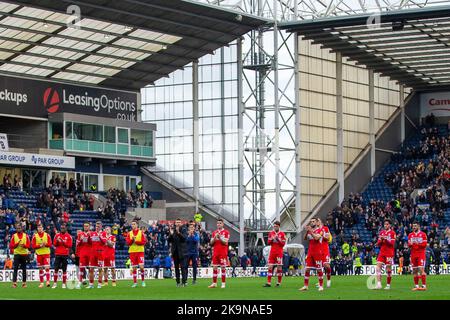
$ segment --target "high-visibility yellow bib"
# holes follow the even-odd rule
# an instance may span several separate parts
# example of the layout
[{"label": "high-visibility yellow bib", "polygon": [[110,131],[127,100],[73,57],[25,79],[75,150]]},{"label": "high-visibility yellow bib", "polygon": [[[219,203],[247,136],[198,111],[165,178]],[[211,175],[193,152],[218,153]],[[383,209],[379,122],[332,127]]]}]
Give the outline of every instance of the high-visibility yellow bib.
[{"label": "high-visibility yellow bib", "polygon": [[[138,245],[135,243],[133,243],[129,248],[129,253],[143,252],[145,251],[144,246],[145,245]],[[136,235],[135,240],[138,242],[142,240],[142,231],[140,230],[138,230],[138,234]],[[133,236],[133,231],[130,231],[130,236]]]},{"label": "high-visibility yellow bib", "polygon": [[[13,254],[16,255],[25,255],[29,254],[29,250],[27,248],[21,247],[16,247]],[[23,234],[22,239],[19,238],[17,233],[15,233],[14,236],[14,243],[16,244],[20,244],[25,245],[26,243],[26,236],[27,235]]]},{"label": "high-visibility yellow bib", "polygon": [[[44,232],[43,236],[41,237],[40,238],[39,233],[35,233],[36,244],[39,245],[43,244],[42,243],[46,244],[48,240],[48,234]],[[43,247],[35,250],[36,254],[39,255],[45,255],[50,254],[50,248],[48,247]]]}]

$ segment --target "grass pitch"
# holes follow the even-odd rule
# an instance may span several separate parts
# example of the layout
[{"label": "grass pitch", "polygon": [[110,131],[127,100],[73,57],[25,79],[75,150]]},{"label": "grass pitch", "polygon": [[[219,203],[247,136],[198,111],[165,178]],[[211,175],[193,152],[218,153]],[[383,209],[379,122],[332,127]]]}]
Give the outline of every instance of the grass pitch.
[{"label": "grass pitch", "polygon": [[[393,276],[392,290],[372,290],[368,289],[374,278],[367,276],[338,276],[332,277],[332,288],[327,288],[322,292],[318,292],[315,286],[318,278],[312,277],[310,283],[309,291],[305,292],[297,291],[303,284],[303,277],[284,277],[281,287],[262,288],[267,279],[261,277],[255,278],[227,278],[227,288],[223,289],[219,287],[214,289],[206,288],[211,283],[211,279],[199,279],[196,285],[191,285],[190,278],[187,287],[177,288],[174,280],[169,279],[159,280],[146,280],[147,287],[131,288],[131,281],[119,281],[116,287],[107,286],[100,289],[62,289],[60,285],[57,289],[45,288],[38,288],[38,282],[28,282],[28,288],[21,288],[21,284],[15,289],[11,288],[11,283],[0,283],[0,300],[7,300],[112,300],[450,300],[450,275],[431,276],[427,277],[428,290],[424,292],[412,292],[413,282],[412,276]],[[68,287],[73,287],[73,283],[69,283]],[[385,276],[382,283],[385,284]],[[272,283],[276,283],[275,277]]]}]

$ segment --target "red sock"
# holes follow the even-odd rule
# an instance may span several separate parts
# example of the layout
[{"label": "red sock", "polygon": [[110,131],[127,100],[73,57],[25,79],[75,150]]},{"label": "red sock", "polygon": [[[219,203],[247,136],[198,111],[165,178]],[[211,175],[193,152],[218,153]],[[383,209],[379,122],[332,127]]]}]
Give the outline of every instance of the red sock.
[{"label": "red sock", "polygon": [[227,269],[223,268],[221,270],[221,277],[222,283],[225,283],[226,281],[226,270]]},{"label": "red sock", "polygon": [[272,271],[268,271],[267,279],[267,283],[270,284],[271,284],[272,275]]},{"label": "red sock", "polygon": [[102,284],[102,277],[99,276],[98,281],[99,284]]},{"label": "red sock", "polygon": [[426,274],[422,274],[421,279],[422,277],[422,285],[425,286],[426,286]]},{"label": "red sock", "polygon": [[325,271],[326,275],[328,281],[331,280],[331,268],[332,267],[329,266],[325,267]]},{"label": "red sock", "polygon": [[278,278],[278,283],[281,284],[282,280],[283,273],[282,272],[282,268],[278,268],[277,274]]},{"label": "red sock", "polygon": [[50,271],[51,270],[47,269],[45,270],[46,280],[46,281],[50,281]]},{"label": "red sock", "polygon": [[40,283],[43,283],[44,279],[44,271],[40,269],[39,272],[39,277]]},{"label": "red sock", "polygon": [[319,269],[317,273],[318,275],[319,282],[319,286],[322,287],[323,285],[323,270],[321,269]]},{"label": "red sock", "polygon": [[304,279],[304,286],[308,287],[309,283],[310,271],[310,269],[306,269]]},{"label": "red sock", "polygon": [[414,282],[415,286],[418,286],[419,282],[419,276],[416,276],[415,274],[414,278]]},{"label": "red sock", "polygon": [[133,270],[133,282],[136,283],[137,281],[137,270]]},{"label": "red sock", "polygon": [[141,269],[140,276],[141,274],[141,280],[144,281],[145,279],[145,271]]},{"label": "red sock", "polygon": [[55,271],[54,274],[54,282],[55,284],[58,280],[58,272]]},{"label": "red sock", "polygon": [[215,269],[213,271],[213,283],[217,283],[218,271],[219,270]]},{"label": "red sock", "polygon": [[83,281],[83,277],[85,268],[84,267],[80,267],[79,274],[79,281],[81,282]]},{"label": "red sock", "polygon": [[66,284],[67,278],[67,273],[64,272],[62,277],[63,281],[63,284]]},{"label": "red sock", "polygon": [[390,285],[391,283],[392,275],[392,271],[387,271],[387,285]]}]

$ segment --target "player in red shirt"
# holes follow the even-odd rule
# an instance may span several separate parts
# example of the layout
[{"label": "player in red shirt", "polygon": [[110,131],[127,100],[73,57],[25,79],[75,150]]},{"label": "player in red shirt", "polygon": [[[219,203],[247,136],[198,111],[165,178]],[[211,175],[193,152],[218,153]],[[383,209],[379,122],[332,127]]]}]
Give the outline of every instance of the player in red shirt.
[{"label": "player in red shirt", "polygon": [[78,232],[76,243],[77,249],[76,249],[79,253],[79,282],[75,288],[80,289],[84,276],[87,267],[89,267],[90,258],[91,250],[91,244],[89,240],[90,236],[90,225],[87,221],[83,225],[83,231]]},{"label": "player in red shirt", "polygon": [[46,286],[50,288],[50,249],[52,245],[52,241],[50,236],[48,233],[44,232],[42,224],[39,223],[37,226],[37,233],[34,234],[32,238],[32,247],[35,251],[36,255],[37,265],[39,269],[39,275],[40,283],[39,288],[44,287],[44,273],[46,277]]},{"label": "player in red shirt", "polygon": [[53,289],[57,287],[57,283],[59,271],[61,269],[63,274],[62,277],[63,281],[62,288],[65,289],[67,280],[67,269],[69,254],[72,247],[73,241],[71,235],[67,231],[67,227],[64,222],[61,226],[61,231],[55,235],[53,242],[55,248],[54,275],[54,282],[52,287]]},{"label": "player in red shirt", "polygon": [[387,279],[387,284],[385,289],[389,291],[392,277],[392,267],[395,250],[396,233],[391,227],[391,222],[387,218],[384,222],[384,230],[381,230],[379,234],[377,243],[376,245],[380,247],[380,251],[377,260],[376,272],[377,276],[377,285],[375,289],[382,289],[381,280],[381,269],[383,264],[386,265]]},{"label": "player in red shirt", "polygon": [[306,259],[306,264],[304,282],[304,286],[298,290],[303,291],[307,291],[309,283],[310,271],[312,269],[316,269],[319,281],[319,286],[318,290],[323,292],[323,271],[322,262],[323,256],[322,249],[323,233],[323,229],[319,226],[319,222],[316,218],[312,218],[310,222],[306,228],[305,240],[309,240],[308,253]]},{"label": "player in red shirt", "polygon": [[280,231],[280,221],[274,222],[273,230],[269,233],[268,238],[268,243],[271,247],[269,255],[268,264],[268,271],[267,282],[263,287],[271,287],[271,281],[275,268],[277,271],[278,281],[276,285],[277,287],[281,284],[283,272],[282,270],[283,260],[283,249],[286,243],[286,237],[284,232]]},{"label": "player in red shirt", "polygon": [[213,267],[213,282],[208,288],[217,288],[218,269],[219,265],[221,268],[221,279],[222,281],[221,288],[225,288],[226,278],[226,267],[228,263],[228,243],[230,236],[229,232],[224,228],[224,223],[222,219],[217,219],[217,229],[212,234],[210,243],[213,247],[212,265]]},{"label": "player in red shirt", "polygon": [[[412,225],[413,232],[408,235],[408,245],[411,249],[411,254],[410,261],[412,269],[414,276],[414,281],[415,287],[411,290],[416,291],[426,291],[426,274],[424,269],[426,257],[427,236],[424,232],[420,230],[420,226],[418,222],[414,221]],[[419,280],[420,276],[422,281],[422,287],[419,287]]]},{"label": "player in red shirt", "polygon": [[322,229],[323,231],[322,252],[323,257],[322,258],[323,267],[327,278],[327,288],[331,288],[331,268],[330,261],[331,263],[330,256],[329,245],[332,241],[332,236],[330,231],[328,227],[323,225],[321,218],[317,218],[319,225]]},{"label": "player in red shirt", "polygon": [[104,250],[103,254],[104,262],[104,268],[103,272],[104,276],[104,285],[107,286],[108,284],[108,268],[112,269],[111,270],[112,280],[112,286],[115,287],[116,285],[115,259],[115,253],[116,237],[111,234],[111,230],[110,226],[105,228],[106,237],[106,241]]},{"label": "player in red shirt", "polygon": [[97,288],[102,288],[103,270],[104,263],[103,258],[103,253],[106,241],[106,233],[102,229],[102,222],[97,220],[95,227],[95,231],[90,231],[89,236],[89,241],[91,244],[91,251],[89,263],[89,281],[90,283],[88,288],[94,288],[94,276],[95,268],[99,269],[98,270],[98,283]]}]

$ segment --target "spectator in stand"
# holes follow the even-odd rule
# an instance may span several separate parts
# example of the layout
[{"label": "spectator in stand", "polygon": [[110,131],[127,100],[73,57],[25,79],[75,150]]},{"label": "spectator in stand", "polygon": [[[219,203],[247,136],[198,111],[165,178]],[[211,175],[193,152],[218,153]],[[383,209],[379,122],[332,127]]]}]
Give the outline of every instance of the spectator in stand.
[{"label": "spectator in stand", "polygon": [[4,266],[3,270],[11,270],[13,267],[13,261],[10,256],[9,254],[8,254],[4,262]]},{"label": "spectator in stand", "polygon": [[232,277],[237,277],[235,270],[239,265],[239,259],[236,253],[233,253],[230,259],[230,264],[232,268]]},{"label": "spectator in stand", "polygon": [[244,271],[247,269],[248,261],[249,259],[246,253],[244,252],[243,256],[241,256],[240,260],[241,266]]},{"label": "spectator in stand", "polygon": [[259,260],[258,256],[256,252],[254,252],[251,258],[252,273],[250,273],[254,276],[257,276],[256,268],[259,266]]},{"label": "spectator in stand", "polygon": [[433,258],[435,274],[438,275],[440,274],[441,255],[441,250],[437,243],[434,243],[433,250],[433,254],[434,258]]},{"label": "spectator in stand", "polygon": [[158,279],[159,275],[159,270],[161,266],[161,257],[162,256],[158,255],[153,259],[153,266],[155,274],[155,279]]}]

